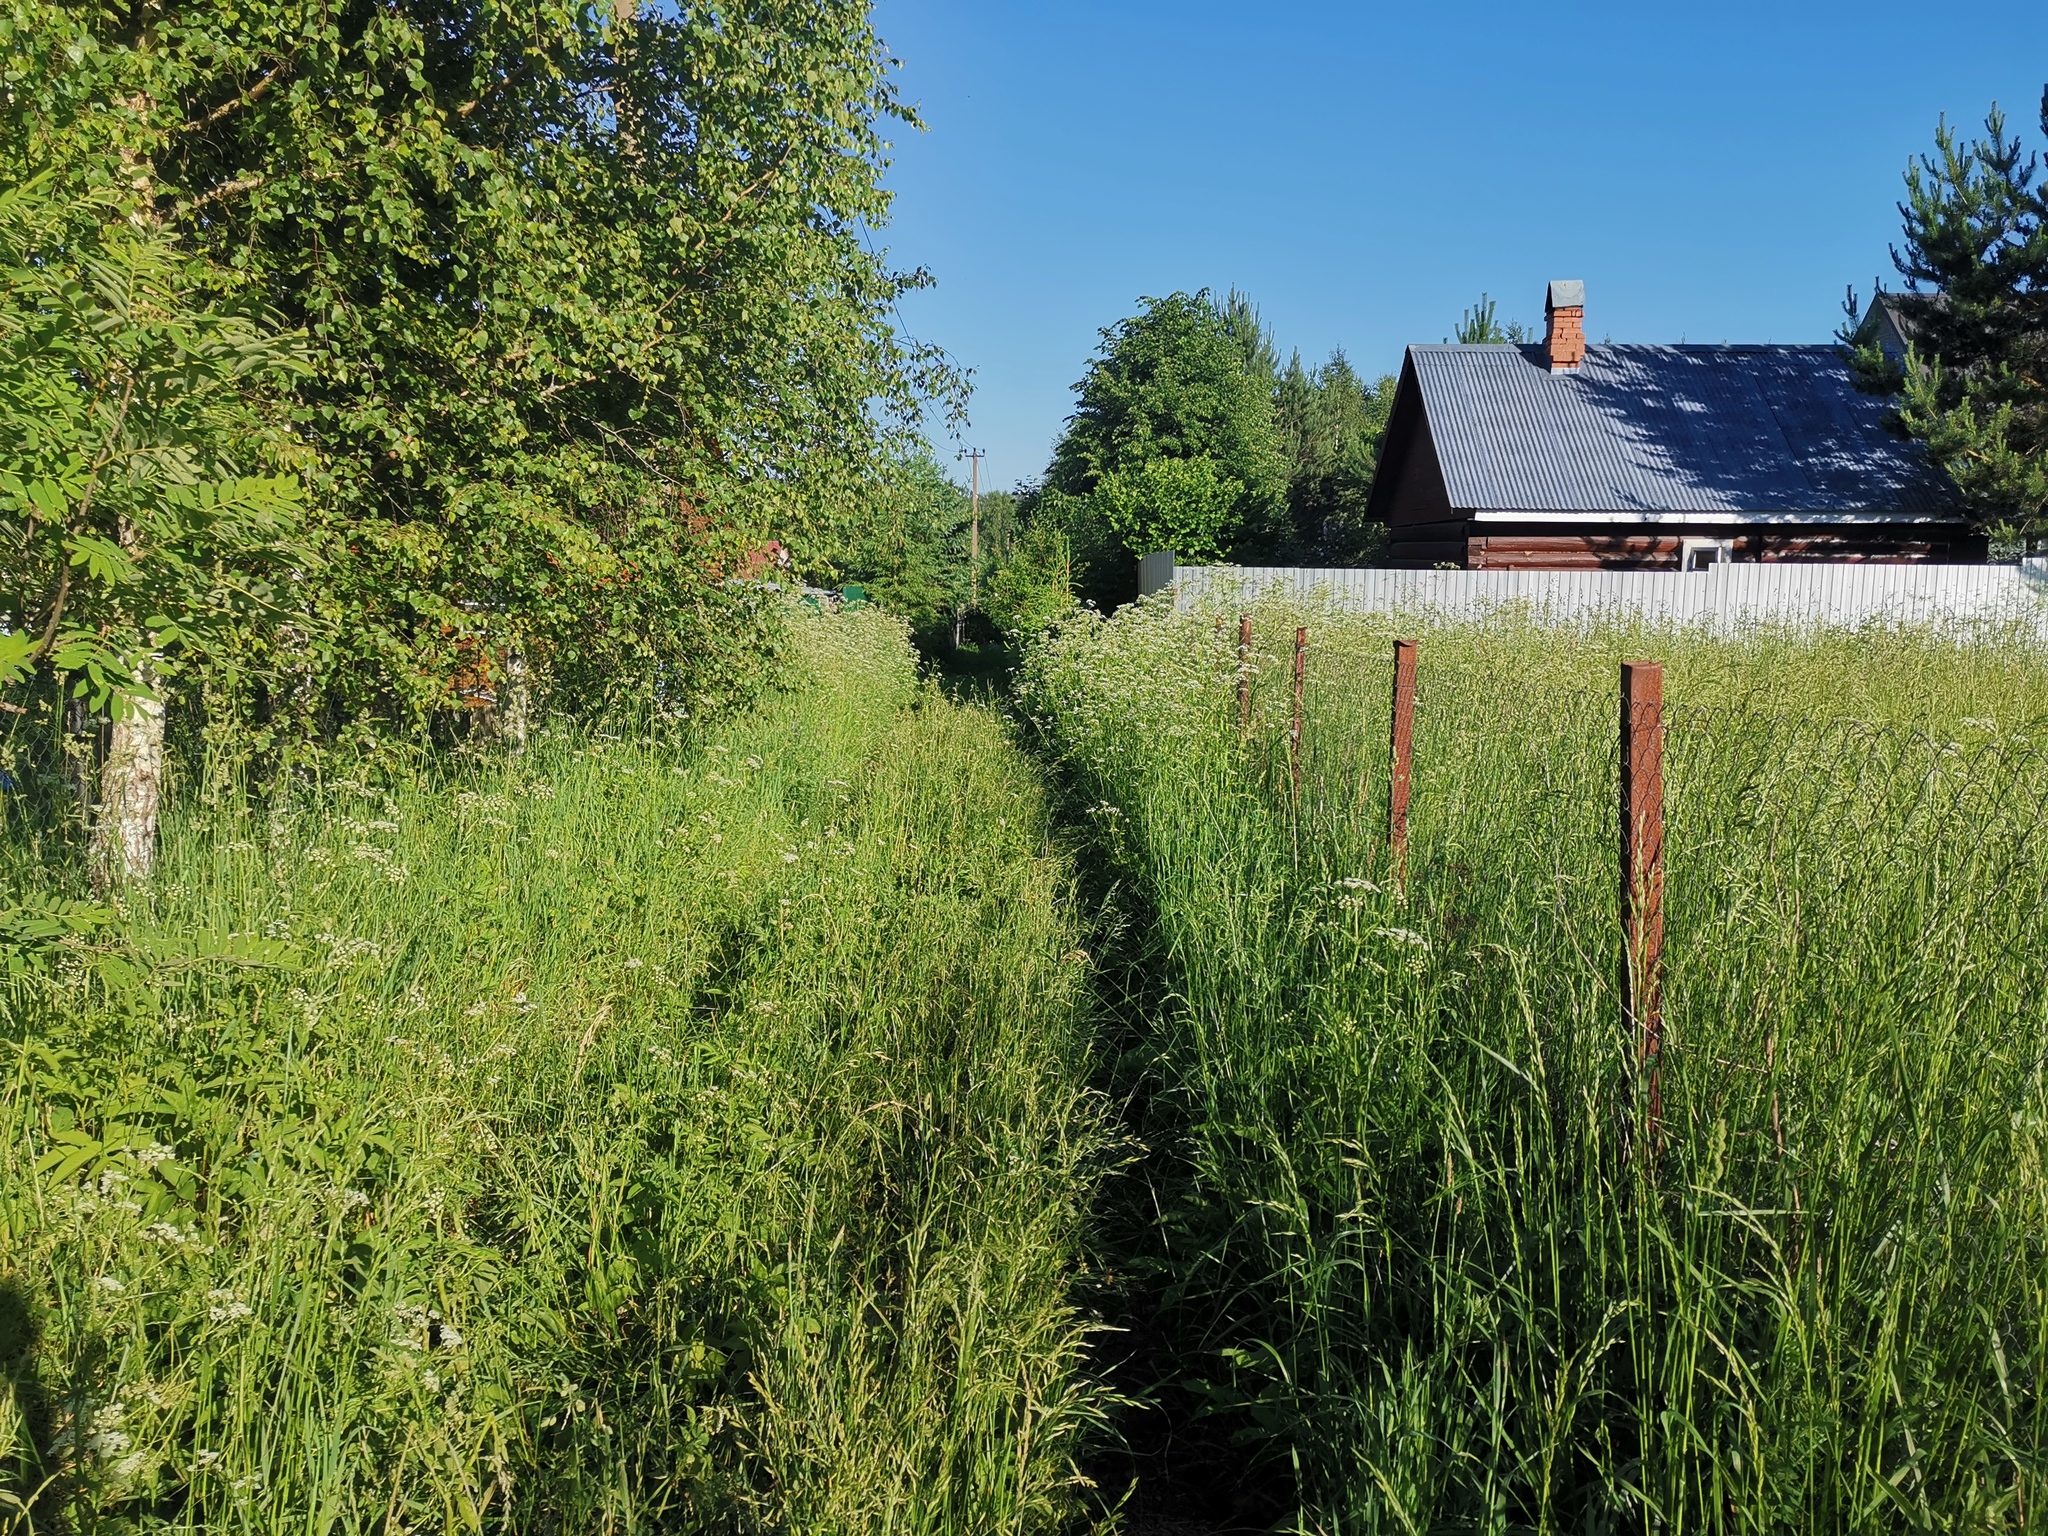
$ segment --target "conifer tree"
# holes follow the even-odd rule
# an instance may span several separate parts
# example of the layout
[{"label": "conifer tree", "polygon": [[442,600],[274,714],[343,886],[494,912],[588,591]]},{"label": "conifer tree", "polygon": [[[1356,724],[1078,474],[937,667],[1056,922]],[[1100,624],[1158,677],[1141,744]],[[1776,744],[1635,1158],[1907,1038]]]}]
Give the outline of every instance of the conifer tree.
[{"label": "conifer tree", "polygon": [[[1934,155],[1919,157],[1906,171],[1903,244],[1891,254],[1907,288],[1885,297],[1910,341],[1904,360],[1884,356],[1851,290],[1843,339],[1857,346],[1856,367],[1864,387],[1900,396],[1899,421],[1956,480],[1986,527],[2033,540],[2048,532],[2048,200],[2037,180],[2040,160],[2005,130],[2004,117],[1994,106],[1982,138],[1963,145],[1945,121],[1937,128]],[[2048,92],[2044,92],[2041,129],[2048,135]]]}]

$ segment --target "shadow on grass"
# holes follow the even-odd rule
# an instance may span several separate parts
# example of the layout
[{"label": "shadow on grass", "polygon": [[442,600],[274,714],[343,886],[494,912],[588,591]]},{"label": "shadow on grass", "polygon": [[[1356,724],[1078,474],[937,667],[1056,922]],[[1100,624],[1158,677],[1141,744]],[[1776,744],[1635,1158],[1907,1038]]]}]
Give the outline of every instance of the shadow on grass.
[{"label": "shadow on grass", "polygon": [[[1198,1198],[1183,1151],[1188,1131],[1180,1097],[1172,1092],[1159,1056],[1162,1019],[1174,1004],[1171,965],[1144,897],[1113,864],[1086,809],[1093,799],[1021,725],[1016,738],[1042,765],[1076,870],[1095,973],[1096,1085],[1114,1104],[1130,1139],[1131,1160],[1104,1183],[1095,1212],[1091,1272],[1077,1301],[1100,1320],[1091,1367],[1119,1404],[1108,1431],[1086,1456],[1083,1470],[1095,1485],[1103,1512],[1118,1510],[1127,1536],[1229,1536],[1270,1530],[1295,1508],[1291,1478],[1254,1466],[1235,1438],[1240,1423],[1212,1409],[1191,1383],[1211,1372],[1218,1362],[1200,1357],[1197,1320],[1178,1314],[1177,1301],[1187,1256],[1178,1252],[1176,1215]],[[971,632],[956,649],[949,629],[916,637],[927,675],[953,700],[1008,711],[1021,651],[996,634]]]},{"label": "shadow on grass", "polygon": [[[1094,1343],[1092,1368],[1118,1404],[1108,1432],[1084,1459],[1104,1510],[1120,1509],[1127,1536],[1232,1536],[1275,1529],[1295,1508],[1295,1488],[1284,1468],[1255,1466],[1239,1442],[1240,1416],[1216,1411],[1193,1385],[1220,1364],[1202,1351],[1199,1318],[1182,1313],[1178,1300],[1191,1255],[1179,1250],[1192,1235],[1184,1216],[1200,1198],[1185,1151],[1190,1126],[1161,1056],[1164,1022],[1176,1002],[1171,962],[1144,894],[1115,866],[1097,834],[1101,821],[1085,813],[1092,798],[1048,753],[1034,752],[1043,765],[1078,878],[1094,964],[1096,1085],[1113,1103],[1129,1139],[1130,1160],[1101,1187],[1093,1220],[1093,1271],[1079,1300],[1103,1325]],[[956,687],[985,687],[988,671],[969,664],[950,673]],[[1035,750],[1028,726],[1017,733],[1026,750]]]},{"label": "shadow on grass", "polygon": [[24,1282],[14,1276],[0,1276],[0,1412],[9,1421],[0,1427],[0,1531],[37,1531],[56,1528],[48,1524],[56,1479],[48,1470],[54,1415],[36,1369],[36,1355],[41,1336],[38,1303]]},{"label": "shadow on grass", "polygon": [[958,648],[952,647],[950,632],[942,635],[919,638],[918,646],[926,675],[932,677],[953,702],[986,704],[1001,707],[1010,694],[1014,671],[1021,653],[999,636],[970,638]]}]

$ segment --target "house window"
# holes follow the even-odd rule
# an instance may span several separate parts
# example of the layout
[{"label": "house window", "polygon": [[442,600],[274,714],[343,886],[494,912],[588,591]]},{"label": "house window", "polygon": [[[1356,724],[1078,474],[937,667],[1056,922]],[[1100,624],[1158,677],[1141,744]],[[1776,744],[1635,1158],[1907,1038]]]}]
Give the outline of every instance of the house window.
[{"label": "house window", "polygon": [[1681,571],[1703,571],[1732,560],[1732,540],[1726,539],[1686,538],[1681,541]]}]

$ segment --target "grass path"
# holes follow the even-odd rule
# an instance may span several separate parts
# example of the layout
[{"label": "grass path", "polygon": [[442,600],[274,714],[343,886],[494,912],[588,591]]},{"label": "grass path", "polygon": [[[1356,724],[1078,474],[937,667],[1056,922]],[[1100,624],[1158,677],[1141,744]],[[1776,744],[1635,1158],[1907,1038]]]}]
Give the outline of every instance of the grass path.
[{"label": "grass path", "polygon": [[849,617],[805,627],[805,682],[683,752],[644,742],[564,739],[444,785],[389,775],[334,779],[246,820],[189,819],[168,831],[161,877],[125,910],[56,920],[21,892],[0,930],[7,951],[0,1075],[0,1529],[366,1531],[1049,1531],[1072,1510],[1077,1439],[1098,1414],[1070,1292],[1105,1134],[1084,1020],[1088,968],[1039,781],[992,716],[921,691],[897,626]]}]

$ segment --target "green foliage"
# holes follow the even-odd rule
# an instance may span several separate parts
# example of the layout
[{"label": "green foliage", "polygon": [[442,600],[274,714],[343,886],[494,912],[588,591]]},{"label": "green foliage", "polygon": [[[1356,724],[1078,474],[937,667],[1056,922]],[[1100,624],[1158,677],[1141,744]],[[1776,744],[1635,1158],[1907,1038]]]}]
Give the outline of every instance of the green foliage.
[{"label": "green foliage", "polygon": [[1072,541],[1050,516],[1026,524],[1007,556],[989,575],[983,591],[982,609],[999,628],[1009,633],[1032,634],[1071,615],[1077,602]]},{"label": "green foliage", "polygon": [[870,600],[909,619],[916,630],[927,631],[950,625],[957,609],[968,597],[970,504],[968,494],[952,481],[928,451],[921,451],[893,468],[893,472],[872,491],[868,520],[837,562],[845,580],[862,584]]},{"label": "green foliage", "polygon": [[1127,551],[1175,550],[1193,564],[1222,559],[1241,523],[1246,489],[1208,457],[1181,459],[1155,458],[1132,467],[1111,470],[1099,477],[1092,499],[1097,514]]},{"label": "green foliage", "polygon": [[1489,295],[1482,293],[1481,299],[1462,314],[1455,332],[1455,340],[1460,344],[1520,344],[1532,340],[1530,329],[1517,320],[1502,325],[1496,318],[1496,305]]},{"label": "green foliage", "polygon": [[992,716],[919,694],[901,622],[868,613],[795,625],[794,685],[684,749],[563,732],[526,756],[454,776],[338,775],[258,814],[173,819],[157,879],[115,912],[40,902],[0,913],[0,1523],[9,1530],[240,1529],[408,1530],[1047,1533],[1063,1527],[1077,1496],[1076,1440],[1100,1415],[1070,1294],[1102,1139],[1082,1023],[1087,974],[1039,780]]},{"label": "green foliage", "polygon": [[816,564],[834,547],[929,395],[958,399],[938,355],[897,342],[890,307],[923,276],[888,271],[864,233],[886,219],[882,124],[908,120],[861,2],[800,0],[655,8],[559,5],[325,9],[212,0],[151,20],[115,5],[24,3],[0,19],[0,171],[9,182],[47,170],[61,199],[110,194],[165,231],[222,296],[273,312],[304,335],[304,367],[268,413],[308,450],[306,525],[320,563],[304,594],[332,615],[333,660],[302,648],[291,697],[318,697],[330,723],[365,712],[398,722],[419,720],[494,676],[514,651],[569,705],[590,707],[661,677],[676,695],[708,708],[765,682],[758,615],[725,581],[771,533]]},{"label": "green foliage", "polygon": [[981,543],[982,559],[992,565],[1008,558],[1023,528],[1023,522],[1019,495],[1015,492],[993,491],[983,488],[980,499]]},{"label": "green foliage", "polygon": [[1385,544],[1384,527],[1367,522],[1366,508],[1397,383],[1391,374],[1370,385],[1360,378],[1340,348],[1319,369],[1306,370],[1297,352],[1276,382],[1275,417],[1293,468],[1287,493],[1296,547],[1306,562],[1335,565],[1370,564]]},{"label": "green foliage", "polygon": [[1136,562],[1102,516],[1092,497],[1072,495],[1042,484],[1026,486],[1019,496],[1019,518],[1024,530],[1041,529],[1058,533],[1065,545],[1073,589],[1078,599],[1107,610],[1136,596]]},{"label": "green foliage", "polygon": [[[2048,198],[2035,182],[2037,162],[2005,128],[2003,116],[1994,107],[1983,137],[1964,146],[1945,122],[1937,128],[1935,155],[1921,157],[1907,169],[1903,248],[1893,258],[1909,287],[1888,297],[1910,338],[1903,367],[1858,330],[1854,291],[1842,340],[1858,347],[1855,362],[1865,388],[1902,395],[1899,420],[1956,480],[1982,521],[2032,537],[2048,531]],[[2042,129],[2048,135],[2048,93],[2044,93]]]},{"label": "green foliage", "polygon": [[[2048,797],[2048,674],[2028,633],[1755,633],[1733,642],[1637,627],[1545,628],[1507,614],[1473,625],[1260,604],[1248,659],[1209,616],[1149,606],[1065,626],[1026,657],[1019,692],[1093,807],[1098,851],[1158,923],[1141,951],[1153,969],[1125,1037],[1135,1136],[1154,1151],[1113,1252],[1133,1291],[1123,1325],[1155,1343],[1129,1387],[1179,1417],[1175,1469],[1193,1513],[1212,1525],[1302,1531],[1841,1531],[2033,1529],[2048,1461],[2048,1099],[2042,1079],[2041,816]],[[1618,661],[1650,654],[1668,663],[1661,1131],[1651,1140],[1639,1037],[1616,1003],[1614,702]],[[1409,858],[1395,869],[1383,844],[1389,640],[1422,636]],[[1310,632],[1298,790],[1289,757],[1295,625]],[[1240,730],[1236,684],[1248,673],[1253,717]],[[1849,710],[1870,723],[1800,717]]]},{"label": "green foliage", "polygon": [[[1258,349],[1255,313],[1231,319],[1204,293],[1145,300],[1145,312],[1103,330],[1101,351],[1077,386],[1078,407],[1054,453],[1045,487],[1064,496],[1093,498],[1106,491],[1097,512],[1127,556],[1140,556],[1178,534],[1199,538],[1205,554],[1272,537],[1283,502],[1287,471],[1273,419],[1271,379],[1246,362]],[[1205,467],[1151,470],[1159,460]],[[1196,499],[1179,506],[1169,498],[1183,492]]]},{"label": "green foliage", "polygon": [[0,501],[0,533],[11,553],[0,574],[0,693],[20,697],[67,674],[99,709],[195,664],[258,666],[272,659],[282,624],[299,615],[301,650],[325,640],[321,618],[292,590],[315,562],[304,541],[302,488],[290,467],[305,458],[282,434],[267,431],[247,403],[246,391],[287,374],[295,360],[287,346],[257,323],[208,301],[200,273],[159,227],[130,221],[106,193],[55,202],[46,178],[0,189]]},{"label": "green foliage", "polygon": [[1370,564],[1384,546],[1384,530],[1366,522],[1365,509],[1393,395],[1394,379],[1363,382],[1341,350],[1311,371],[1296,352],[1282,369],[1271,334],[1248,296],[1234,289],[1219,306],[1204,293],[1148,301],[1145,313],[1105,330],[1101,353],[1077,388],[1081,398],[1042,487],[1031,498],[1031,515],[1052,515],[1069,535],[1080,590],[1105,606],[1128,598],[1131,578],[1120,568],[1153,549],[1173,548],[1184,560],[1273,559],[1333,564]]},{"label": "green foliage", "polygon": [[1237,347],[1246,375],[1270,389],[1278,379],[1280,370],[1278,353],[1271,330],[1266,326],[1258,309],[1248,294],[1233,287],[1219,307],[1223,329]]}]

